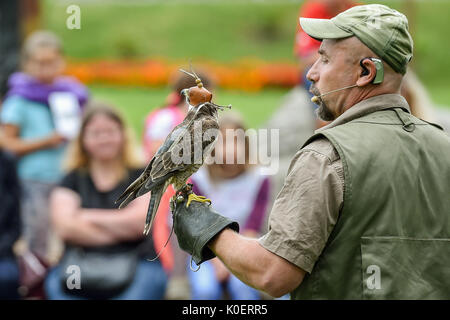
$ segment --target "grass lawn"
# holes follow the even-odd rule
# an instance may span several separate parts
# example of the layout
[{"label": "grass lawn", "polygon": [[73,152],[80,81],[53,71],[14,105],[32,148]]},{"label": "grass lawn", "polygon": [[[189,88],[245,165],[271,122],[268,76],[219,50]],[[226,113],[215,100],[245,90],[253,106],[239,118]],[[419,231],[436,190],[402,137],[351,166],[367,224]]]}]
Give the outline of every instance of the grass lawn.
[{"label": "grass lawn", "polygon": [[65,27],[68,15],[65,11],[70,2],[50,0],[44,0],[42,14],[44,25],[58,34],[63,38],[67,55],[74,58],[102,58],[119,57],[144,58],[154,56],[172,59],[210,59],[216,61],[231,61],[237,58],[253,56],[267,60],[293,59],[292,50],[299,4],[283,1],[271,1],[270,5],[240,0],[208,1],[142,1],[140,5],[133,1],[131,5],[124,1],[84,1],[79,4],[81,12],[81,30],[71,30]]},{"label": "grass lawn", "polygon": [[[166,97],[169,92],[169,88],[153,88],[121,87],[121,88],[106,86],[90,86],[91,94],[97,99],[112,103],[121,110],[128,122],[136,131],[139,139],[142,135],[142,133],[145,117],[150,111],[160,106],[164,103]],[[224,90],[218,90],[215,95],[214,101],[219,104],[232,104],[232,109],[239,111],[243,115],[248,127],[258,127],[264,124],[280,103],[283,96],[287,91],[279,89],[271,89],[253,93]]]}]

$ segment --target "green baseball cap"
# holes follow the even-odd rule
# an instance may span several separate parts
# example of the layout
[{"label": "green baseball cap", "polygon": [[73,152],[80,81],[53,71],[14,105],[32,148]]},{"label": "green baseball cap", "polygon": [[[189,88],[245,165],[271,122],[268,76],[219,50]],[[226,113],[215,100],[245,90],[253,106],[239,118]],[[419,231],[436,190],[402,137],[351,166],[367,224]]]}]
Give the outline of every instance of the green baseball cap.
[{"label": "green baseball cap", "polygon": [[330,39],[337,39],[355,36],[397,72],[405,74],[407,65],[413,56],[413,41],[408,29],[408,21],[405,15],[384,5],[376,4],[369,5],[361,5],[353,7],[339,14],[331,19],[300,18],[300,24],[303,30],[309,35],[317,40]]}]

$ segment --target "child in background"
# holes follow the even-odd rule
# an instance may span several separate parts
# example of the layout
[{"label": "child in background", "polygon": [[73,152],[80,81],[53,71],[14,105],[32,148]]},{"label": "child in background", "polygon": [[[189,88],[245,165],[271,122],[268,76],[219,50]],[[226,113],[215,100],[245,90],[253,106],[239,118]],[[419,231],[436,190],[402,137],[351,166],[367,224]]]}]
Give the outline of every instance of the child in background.
[{"label": "child in background", "polygon": [[3,147],[18,157],[18,175],[20,179],[22,188],[22,213],[23,235],[29,249],[45,259],[47,255],[48,233],[48,199],[51,188],[61,177],[61,167],[60,163],[65,149],[65,138],[55,131],[55,125],[49,105],[49,98],[52,93],[57,92],[71,93],[75,96],[80,106],[85,103],[88,95],[85,87],[74,79],[62,76],[64,65],[61,41],[53,34],[46,31],[37,31],[27,38],[22,49],[22,64],[23,72],[12,74],[8,81],[9,89],[1,109],[0,120],[4,137]]},{"label": "child in background", "polygon": [[[248,139],[244,137],[245,129],[241,116],[235,113],[222,113],[219,121],[223,144],[217,143],[212,156],[224,164],[216,163],[201,168],[192,178],[195,194],[206,196],[211,200],[215,209],[223,215],[239,223],[242,234],[249,237],[257,237],[262,230],[270,195],[270,181],[268,177],[262,175],[258,167],[249,165],[249,148]],[[229,297],[236,300],[249,300],[260,299],[259,292],[243,283],[228,271],[224,265],[217,257],[210,261],[204,262],[196,273],[188,269],[188,276],[190,281],[192,299],[220,299],[223,295],[223,287],[227,289]],[[233,158],[225,156],[231,151],[234,155],[234,161],[230,164],[225,163],[226,159]],[[232,130],[236,136],[231,140],[226,137],[227,130]],[[239,154],[245,155],[245,163],[239,164],[238,159]]]}]

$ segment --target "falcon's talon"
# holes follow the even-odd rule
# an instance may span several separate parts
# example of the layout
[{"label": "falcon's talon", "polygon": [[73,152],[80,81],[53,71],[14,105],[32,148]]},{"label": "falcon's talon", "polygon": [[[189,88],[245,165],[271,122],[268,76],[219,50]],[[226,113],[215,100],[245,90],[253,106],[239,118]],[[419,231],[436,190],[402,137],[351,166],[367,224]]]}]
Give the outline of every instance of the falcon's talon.
[{"label": "falcon's talon", "polygon": [[207,199],[207,198],[203,196],[199,196],[193,193],[192,193],[188,195],[188,200],[186,204],[186,207],[187,209],[192,201],[203,202],[203,203],[208,202],[210,204],[212,203],[210,199]]}]

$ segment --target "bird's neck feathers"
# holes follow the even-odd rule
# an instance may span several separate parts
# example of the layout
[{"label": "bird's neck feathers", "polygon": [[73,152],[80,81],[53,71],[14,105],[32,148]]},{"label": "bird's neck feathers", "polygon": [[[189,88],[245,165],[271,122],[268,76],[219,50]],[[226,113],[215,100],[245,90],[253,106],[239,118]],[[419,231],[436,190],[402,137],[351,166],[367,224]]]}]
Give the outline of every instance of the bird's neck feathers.
[{"label": "bird's neck feathers", "polygon": [[218,114],[217,109],[213,104],[209,103],[205,103],[195,107],[194,107],[190,105],[189,107],[188,114],[187,114],[185,119],[197,118],[206,116],[210,116],[215,118],[217,119],[218,118]]},{"label": "bird's neck feathers", "polygon": [[200,116],[200,115],[205,116],[205,115],[215,117],[217,117],[218,111],[217,113],[217,109],[213,104],[209,103],[204,103],[198,107],[197,115]]}]

